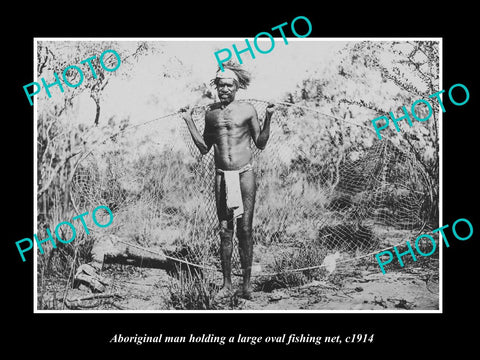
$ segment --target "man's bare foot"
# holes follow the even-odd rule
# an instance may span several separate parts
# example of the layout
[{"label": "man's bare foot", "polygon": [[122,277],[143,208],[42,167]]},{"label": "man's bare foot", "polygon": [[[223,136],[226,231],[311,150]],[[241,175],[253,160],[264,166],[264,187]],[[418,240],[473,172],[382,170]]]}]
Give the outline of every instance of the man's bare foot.
[{"label": "man's bare foot", "polygon": [[252,293],[250,288],[244,288],[237,290],[235,294],[239,297],[240,297],[247,300],[251,300],[252,298]]}]

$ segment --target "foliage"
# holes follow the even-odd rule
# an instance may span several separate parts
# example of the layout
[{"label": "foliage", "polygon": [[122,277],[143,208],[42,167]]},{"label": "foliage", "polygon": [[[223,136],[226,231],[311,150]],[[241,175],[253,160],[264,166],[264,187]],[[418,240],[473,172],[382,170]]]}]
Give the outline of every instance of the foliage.
[{"label": "foliage", "polygon": [[[37,66],[38,78],[44,77],[47,84],[52,83],[53,73],[57,73],[61,79],[64,68],[73,65],[80,65],[81,61],[95,55],[97,58],[91,62],[97,75],[96,80],[86,64],[83,65],[84,73],[83,84],[76,88],[69,88],[64,84],[65,91],[60,95],[51,89],[52,97],[48,99],[44,90],[37,97],[38,106],[37,115],[37,174],[38,182],[37,201],[41,222],[48,222],[48,211],[58,199],[62,199],[56,206],[61,205],[65,211],[70,210],[69,201],[70,186],[74,171],[81,159],[81,155],[92,148],[110,134],[125,129],[128,123],[128,119],[116,124],[111,122],[100,126],[99,122],[102,94],[112,78],[118,76],[126,76],[135,64],[138,59],[150,50],[148,43],[132,43],[130,47],[119,46],[117,42],[63,42],[39,41],[37,51]],[[70,121],[76,110],[74,100],[84,93],[93,99],[96,108],[94,117],[90,124],[80,124]],[[101,68],[98,57],[103,51],[108,49],[114,49],[119,53],[122,63],[119,69],[111,73],[107,73]],[[72,70],[65,74],[70,83],[77,83],[78,72]],[[107,65],[111,60],[112,56],[104,58]]]},{"label": "foliage", "polygon": [[[260,283],[260,288],[264,291],[271,291],[280,288],[300,286],[315,279],[319,279],[323,273],[323,269],[318,268],[326,256],[326,249],[317,242],[304,242],[297,248],[292,251],[287,251],[279,255],[275,260],[273,271],[277,273]],[[306,270],[299,271],[297,270],[307,268]],[[313,269],[307,269],[311,267]]]},{"label": "foliage", "polygon": [[[317,131],[309,131],[307,136],[311,138],[308,143],[313,144],[318,143],[326,133],[330,138],[332,146],[340,157],[348,151],[354,148],[361,151],[371,146],[374,141],[384,141],[372,136],[371,120],[382,115],[387,115],[391,112],[400,118],[403,105],[410,111],[411,104],[418,99],[428,99],[429,95],[439,91],[439,55],[438,42],[430,41],[384,42],[363,41],[347,43],[328,68],[313,72],[311,76],[298,84],[297,89],[286,95],[286,101],[319,109],[332,114],[332,118]],[[413,127],[402,126],[401,133],[386,132],[384,137],[405,152],[413,154],[427,176],[430,206],[430,222],[434,224],[438,221],[439,160],[439,138],[438,129],[439,107],[434,105],[433,115],[428,122],[419,123],[413,120]],[[419,106],[416,110],[419,117],[426,117],[425,109]],[[306,152],[307,160],[315,156]],[[358,126],[348,126],[354,123]],[[366,131],[365,126],[370,130]]]}]

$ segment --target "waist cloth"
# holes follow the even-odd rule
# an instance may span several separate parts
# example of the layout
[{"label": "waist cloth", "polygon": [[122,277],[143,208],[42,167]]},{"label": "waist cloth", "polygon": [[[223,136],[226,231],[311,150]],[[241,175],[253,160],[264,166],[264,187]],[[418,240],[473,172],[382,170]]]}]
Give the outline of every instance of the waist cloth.
[{"label": "waist cloth", "polygon": [[249,163],[237,170],[223,170],[216,167],[216,173],[222,175],[225,183],[225,187],[226,205],[229,210],[233,211],[234,218],[242,216],[244,212],[243,203],[240,184],[240,174],[249,171],[253,170],[253,163]]}]

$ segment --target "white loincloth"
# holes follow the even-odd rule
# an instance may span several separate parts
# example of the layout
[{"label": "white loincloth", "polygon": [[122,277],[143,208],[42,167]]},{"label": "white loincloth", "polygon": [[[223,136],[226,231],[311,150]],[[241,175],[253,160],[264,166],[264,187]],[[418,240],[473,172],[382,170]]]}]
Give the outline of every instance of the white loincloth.
[{"label": "white loincloth", "polygon": [[241,191],[240,184],[240,172],[237,170],[233,171],[223,171],[224,180],[225,182],[226,198],[226,202],[227,208],[233,211],[234,218],[242,216],[244,211]]},{"label": "white loincloth", "polygon": [[252,164],[248,164],[238,170],[229,170],[229,171],[216,168],[217,173],[223,175],[225,183],[226,203],[227,208],[232,211],[234,218],[240,217],[243,215],[244,211],[240,182],[240,174],[254,169]]}]

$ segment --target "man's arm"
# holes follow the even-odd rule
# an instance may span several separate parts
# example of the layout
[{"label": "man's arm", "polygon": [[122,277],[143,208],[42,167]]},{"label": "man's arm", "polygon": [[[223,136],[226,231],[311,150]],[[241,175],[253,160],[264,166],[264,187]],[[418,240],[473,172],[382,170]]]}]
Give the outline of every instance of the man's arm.
[{"label": "man's arm", "polygon": [[260,132],[260,124],[254,107],[253,109],[253,113],[250,119],[250,129],[252,138],[257,148],[261,150],[265,149],[267,143],[270,135],[270,127],[271,117],[275,109],[275,104],[269,104],[266,110],[266,114],[263,128]]},{"label": "man's arm", "polygon": [[201,135],[196,126],[193,120],[191,115],[191,111],[183,109],[181,111],[183,112],[182,116],[192,137],[193,141],[199,150],[202,155],[206,155],[209,151],[212,145],[212,144],[209,140],[209,131],[206,123],[204,132],[204,136]]}]

